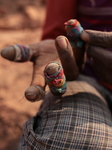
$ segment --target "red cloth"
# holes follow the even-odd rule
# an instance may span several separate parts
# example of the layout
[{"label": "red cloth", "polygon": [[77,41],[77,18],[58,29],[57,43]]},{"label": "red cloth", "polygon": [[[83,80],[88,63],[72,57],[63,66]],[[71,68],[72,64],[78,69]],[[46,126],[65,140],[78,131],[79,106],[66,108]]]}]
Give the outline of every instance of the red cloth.
[{"label": "red cloth", "polygon": [[45,23],[43,31],[42,39],[46,39],[50,38],[51,39],[55,39],[57,36],[62,35],[66,35],[66,33],[64,27],[64,23],[68,20],[72,18],[76,18],[76,0],[47,0],[47,4],[46,17]]}]

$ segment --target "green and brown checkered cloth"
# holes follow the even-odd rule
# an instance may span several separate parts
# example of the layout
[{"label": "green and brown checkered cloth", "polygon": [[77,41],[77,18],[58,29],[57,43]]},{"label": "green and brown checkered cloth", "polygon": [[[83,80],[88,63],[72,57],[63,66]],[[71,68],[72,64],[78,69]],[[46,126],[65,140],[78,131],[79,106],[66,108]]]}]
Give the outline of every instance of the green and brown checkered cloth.
[{"label": "green and brown checkered cloth", "polygon": [[84,79],[79,77],[79,79],[73,82],[67,82],[67,91],[62,98],[53,96],[49,93],[45,98],[39,112],[36,117],[32,118],[24,124],[23,130],[23,134],[20,146],[20,150],[112,150],[112,116],[104,96],[104,89],[99,86],[96,81],[92,80]]}]

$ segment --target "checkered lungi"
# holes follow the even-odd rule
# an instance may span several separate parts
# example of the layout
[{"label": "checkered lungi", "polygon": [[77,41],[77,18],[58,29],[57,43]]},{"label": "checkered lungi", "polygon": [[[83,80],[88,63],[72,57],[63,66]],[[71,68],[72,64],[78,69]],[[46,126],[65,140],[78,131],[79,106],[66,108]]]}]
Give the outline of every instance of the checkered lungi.
[{"label": "checkered lungi", "polygon": [[92,79],[84,77],[79,77],[79,79],[73,82],[67,82],[67,91],[62,98],[54,96],[49,93],[45,98],[39,112],[36,117],[32,118],[24,124],[23,133],[20,146],[20,150],[112,150],[112,116],[106,101],[105,96],[104,88],[98,85],[96,81]]}]

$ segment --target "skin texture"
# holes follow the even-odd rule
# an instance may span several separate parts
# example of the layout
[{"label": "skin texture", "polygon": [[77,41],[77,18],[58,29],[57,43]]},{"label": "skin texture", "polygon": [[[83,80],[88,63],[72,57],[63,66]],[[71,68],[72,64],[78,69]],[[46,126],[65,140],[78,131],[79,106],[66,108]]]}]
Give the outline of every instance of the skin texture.
[{"label": "skin texture", "polygon": [[[37,85],[42,88],[43,91],[44,89],[46,84],[43,76],[43,72],[44,68],[49,61],[55,61],[59,62],[61,61],[67,80],[74,80],[78,77],[79,73],[79,69],[76,63],[76,58],[75,60],[73,49],[72,49],[70,44],[66,37],[62,36],[60,36],[55,39],[57,40],[45,40],[35,44],[29,45],[29,46],[32,50],[32,55],[31,60],[33,64],[33,72],[31,86],[25,91],[25,95],[28,100],[34,101],[37,99],[39,92],[38,88],[34,86]],[[111,44],[110,44],[112,40],[112,33],[103,32],[87,30],[82,32],[81,37],[87,44],[88,45],[97,45],[95,46],[87,46],[88,48],[86,51],[90,56],[92,58],[93,64],[94,69],[97,75],[105,82],[111,84],[112,82],[111,62],[112,54],[110,51],[109,54],[105,48],[105,47],[112,48]],[[1,52],[1,56],[5,58],[10,60],[7,56],[8,53],[10,53],[11,57],[9,58],[13,57],[12,55],[14,55],[13,50],[14,52],[13,47],[5,47]],[[28,95],[30,92],[30,96]]]},{"label": "skin texture", "polygon": [[[108,84],[112,84],[112,52],[108,51],[107,48],[112,49],[112,32],[104,32],[98,31],[86,30],[82,32],[81,37],[84,41],[86,41],[88,45],[89,45],[91,46],[86,46],[88,47],[87,49],[87,53],[92,59],[93,67],[94,71],[100,79],[103,79],[101,80]],[[91,45],[89,44],[93,44]]]}]

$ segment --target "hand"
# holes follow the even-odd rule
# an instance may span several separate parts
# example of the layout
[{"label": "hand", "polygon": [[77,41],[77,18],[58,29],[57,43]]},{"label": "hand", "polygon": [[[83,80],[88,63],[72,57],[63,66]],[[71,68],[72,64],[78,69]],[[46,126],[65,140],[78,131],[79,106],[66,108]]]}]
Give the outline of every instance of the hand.
[{"label": "hand", "polygon": [[[58,54],[55,47],[55,41],[53,40],[45,40],[35,44],[29,45],[29,50],[30,48],[32,52],[30,57],[30,61],[34,62],[33,63],[33,71],[32,80],[29,88],[25,91],[25,95],[28,100],[33,101],[41,99],[41,97],[40,96],[43,96],[44,93],[43,93],[45,86],[45,80],[43,76],[43,71],[46,64],[50,61],[58,61]],[[16,53],[14,46],[10,46],[1,50],[1,56],[11,61],[15,61],[15,57]],[[41,95],[40,94],[40,89],[41,91]],[[36,86],[37,85],[39,86]]]},{"label": "hand", "polygon": [[112,51],[108,51],[107,48],[110,49],[112,49],[112,32],[104,32],[98,31],[86,30],[82,32],[81,37],[84,41],[88,43],[91,46],[88,46],[87,50],[87,54],[92,58],[93,66],[93,68],[98,77],[103,81],[108,84],[112,84]]},{"label": "hand", "polygon": [[[57,40],[45,40],[35,44],[29,45],[29,49],[30,48],[32,52],[30,57],[30,61],[32,61],[34,66],[33,67],[33,71],[32,80],[30,86],[25,92],[25,96],[28,100],[33,102],[39,100],[43,98],[44,94],[45,84],[46,86],[45,80],[43,76],[43,72],[44,68],[49,61],[55,61],[60,62],[60,60],[61,59],[62,64],[64,69],[67,80],[73,80],[77,78],[79,74],[79,70],[76,64],[76,63],[71,45],[70,44],[66,37],[62,36],[60,36],[55,39]],[[15,61],[15,57],[16,53],[15,49],[12,45],[1,50],[1,53],[2,57],[11,61]],[[57,52],[58,49],[58,54]],[[56,47],[55,45],[56,43]],[[57,46],[57,50],[56,48]],[[58,56],[59,53],[59,57]],[[59,58],[60,57],[60,59]]]}]

